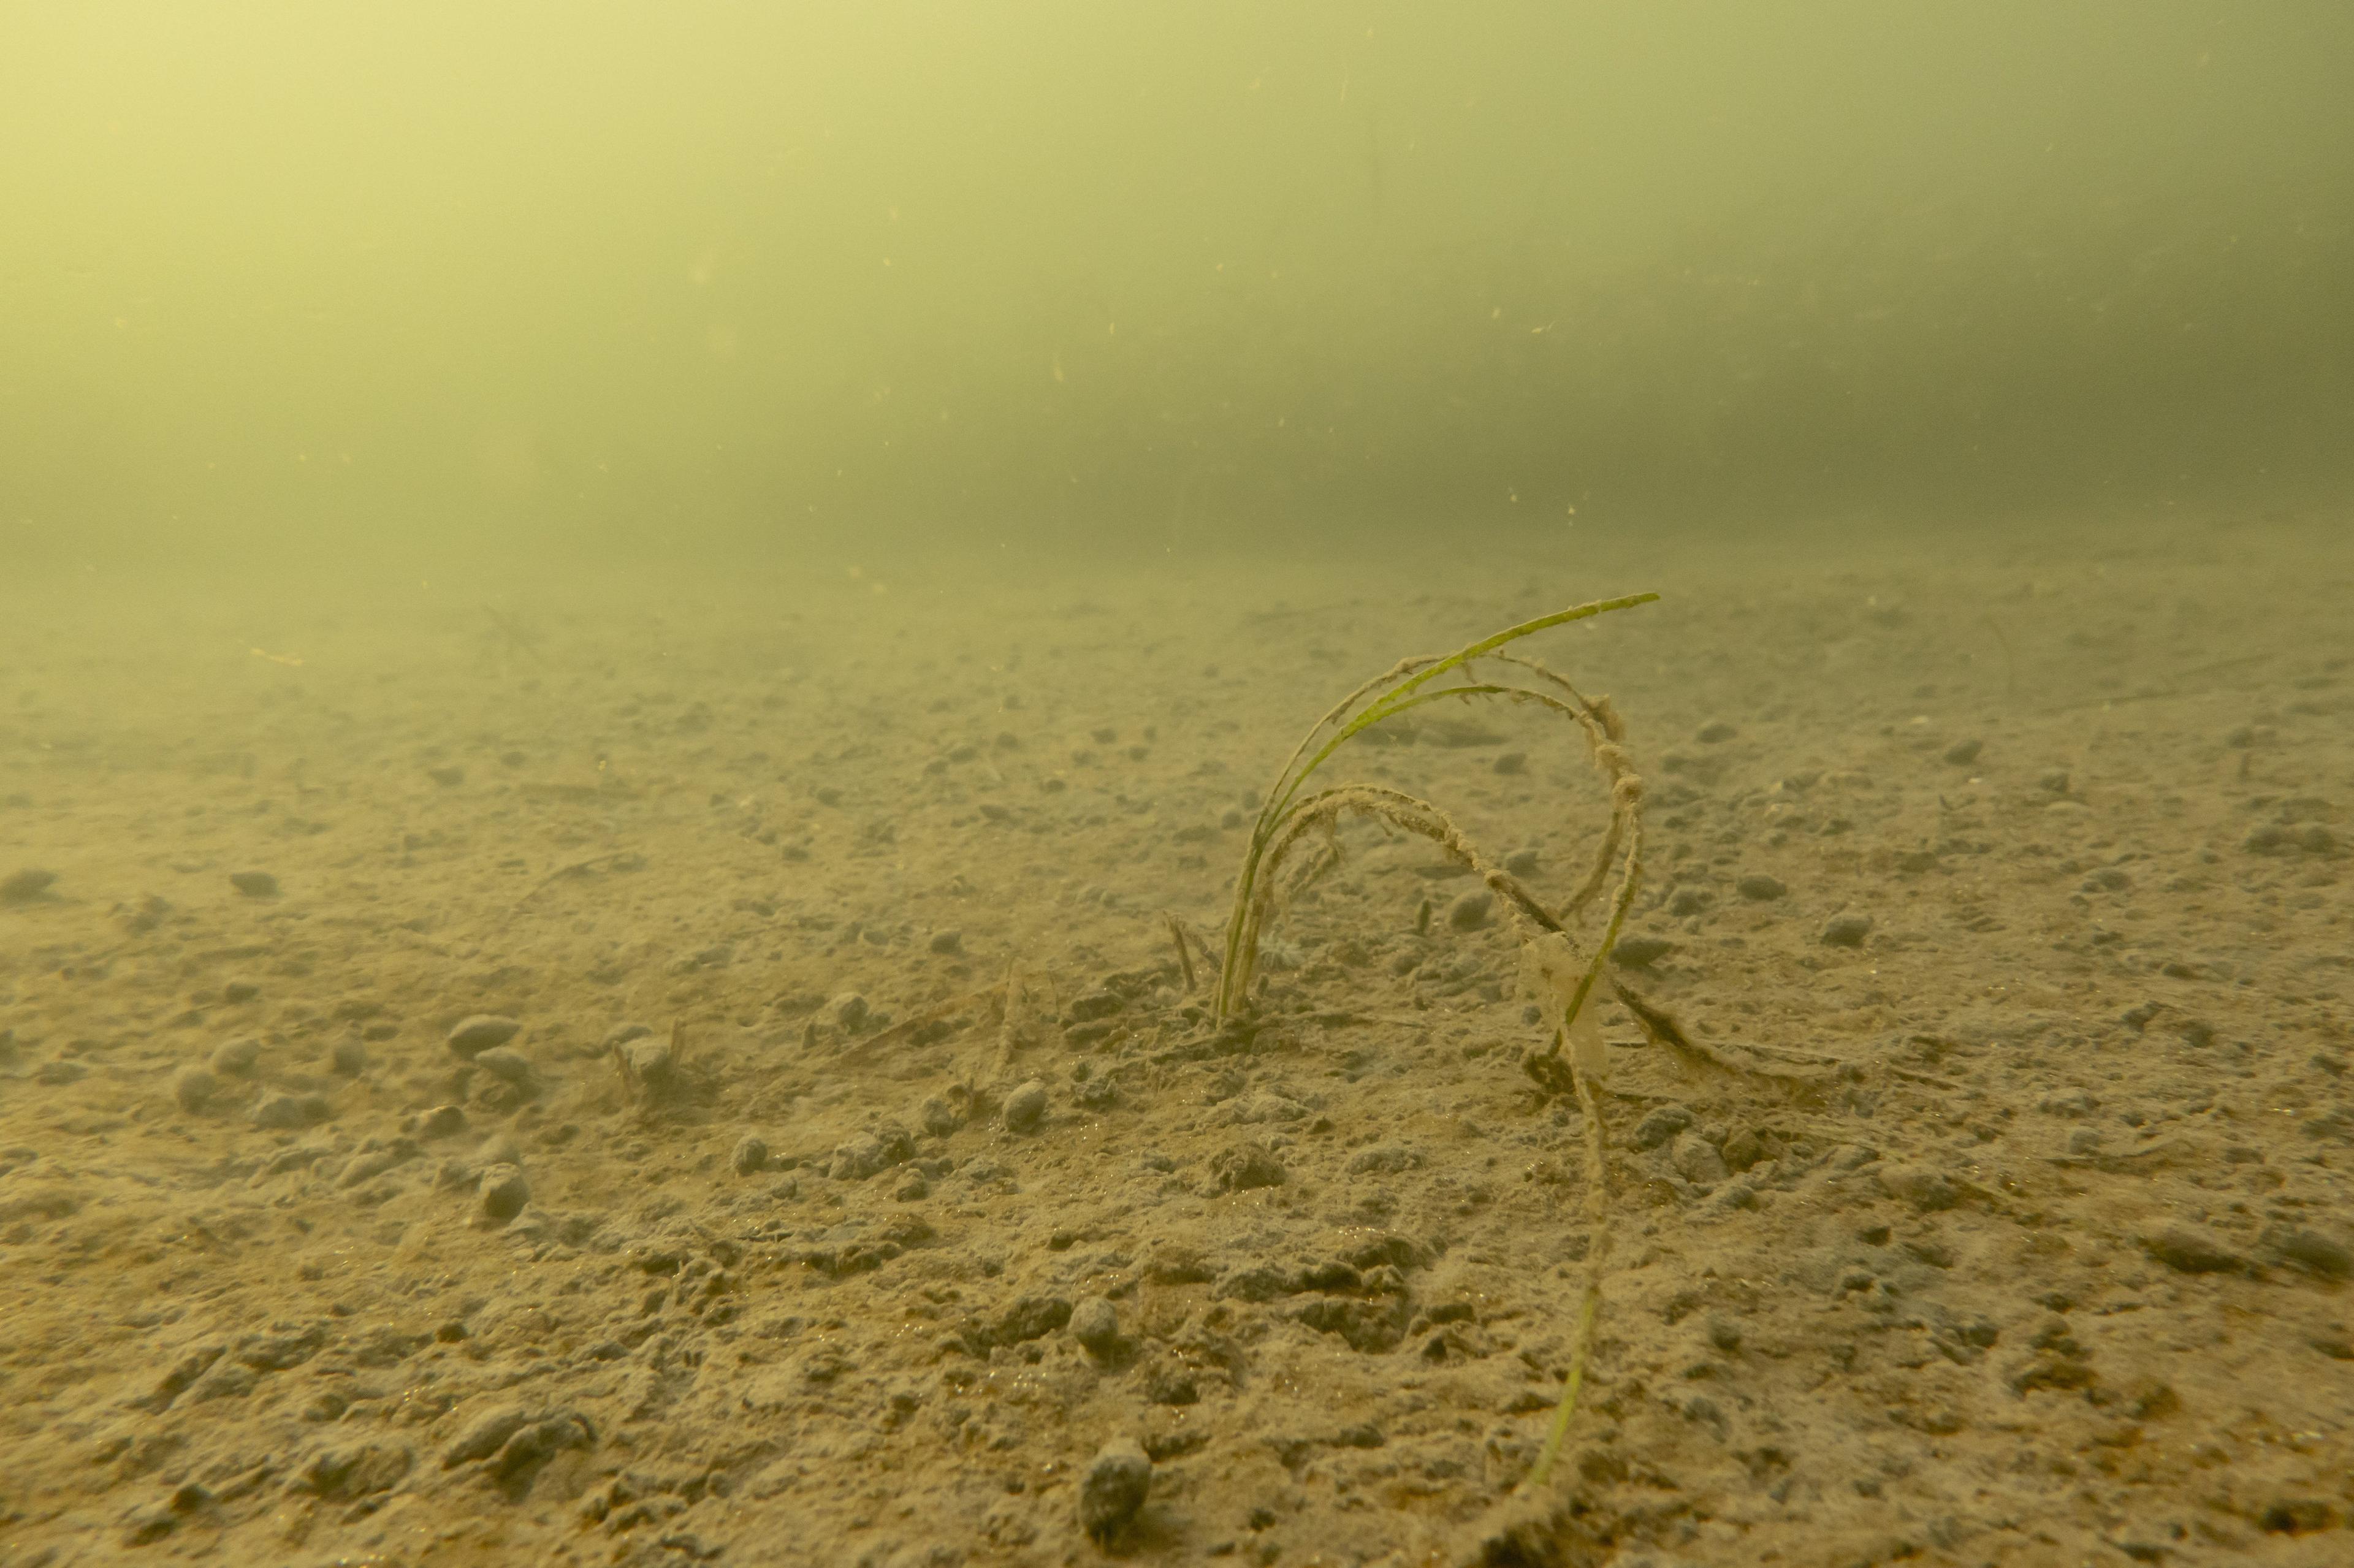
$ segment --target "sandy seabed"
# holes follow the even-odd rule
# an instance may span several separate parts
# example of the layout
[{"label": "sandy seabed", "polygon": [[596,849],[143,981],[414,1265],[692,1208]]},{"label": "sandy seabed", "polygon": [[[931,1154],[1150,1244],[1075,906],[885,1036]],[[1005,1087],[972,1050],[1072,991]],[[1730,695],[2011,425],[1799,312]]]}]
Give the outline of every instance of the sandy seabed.
[{"label": "sandy seabed", "polygon": [[[2354,556],[2340,527],[2211,524],[1837,552],[1558,547],[1336,569],[1198,562],[1016,581],[949,572],[396,583],[334,592],[56,577],[0,589],[0,1563],[967,1564],[1051,1563],[1809,1564],[2354,1562],[2353,985]],[[1596,1366],[1553,1483],[1521,1496],[1564,1371],[1590,1239],[1580,1121],[1518,1065],[1543,1044],[1508,929],[1425,843],[1351,828],[1344,860],[1275,925],[1257,1010],[1221,1029],[1185,984],[1167,916],[1215,940],[1256,799],[1302,728],[1360,679],[1546,609],[1647,588],[1662,602],[1543,635],[1531,650],[1617,703],[1650,790],[1649,867],[1617,972],[1726,1056],[1817,1062],[1795,1078],[1718,1068],[1665,1051],[1609,1006],[1611,1255]],[[1433,709],[1345,759],[1355,775],[1426,793],[1559,897],[1593,856],[1606,802],[1576,735],[1534,713]],[[1099,1543],[1080,1529],[1088,1475],[1117,1527]]]}]

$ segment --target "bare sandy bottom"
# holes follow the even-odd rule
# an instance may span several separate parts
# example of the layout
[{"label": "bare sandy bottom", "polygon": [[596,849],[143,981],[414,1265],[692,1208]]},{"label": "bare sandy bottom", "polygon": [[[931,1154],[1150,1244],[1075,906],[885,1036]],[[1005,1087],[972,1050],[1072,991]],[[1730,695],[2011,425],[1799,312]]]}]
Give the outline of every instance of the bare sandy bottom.
[{"label": "bare sandy bottom", "polygon": [[[1640,1564],[2339,1563],[2354,1556],[2348,846],[2354,831],[2354,558],[2324,535],[2246,527],[1831,562],[1636,555],[1255,572],[1199,565],[1008,588],[831,568],[811,578],[133,594],[97,581],[14,586],[0,630],[0,1563],[1418,1563],[1471,1557],[1517,1518],[1519,1562]],[[1478,922],[1426,845],[1352,829],[1346,861],[1278,923],[1257,1013],[1220,1031],[1187,992],[1163,911],[1214,939],[1256,795],[1308,722],[1362,677],[1553,607],[1649,587],[1664,602],[1543,637],[1532,651],[1617,701],[1652,792],[1650,863],[1622,975],[1707,1043],[1830,1059],[1800,1083],[1680,1060],[1610,1010],[1609,1178],[1617,1225],[1596,1365],[1554,1487],[1515,1501],[1556,1397],[1589,1241],[1579,1122],[1517,1065],[1542,1045],[1505,928]],[[1605,803],[1582,747],[1533,715],[1466,710],[1355,756],[1353,771],[1438,799],[1494,856],[1533,850],[1536,886],[1561,896],[1594,852]],[[1150,1456],[1149,1493],[1105,1548],[1080,1531],[1081,1477],[1119,1439]]]}]

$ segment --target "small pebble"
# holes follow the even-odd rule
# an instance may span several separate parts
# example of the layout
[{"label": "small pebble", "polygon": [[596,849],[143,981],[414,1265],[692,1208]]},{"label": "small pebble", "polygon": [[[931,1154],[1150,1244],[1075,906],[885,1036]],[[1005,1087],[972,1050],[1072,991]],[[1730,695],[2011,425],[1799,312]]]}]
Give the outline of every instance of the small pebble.
[{"label": "small pebble", "polygon": [[1222,1150],[1210,1160],[1210,1169],[1215,1186],[1220,1191],[1233,1192],[1283,1185],[1287,1179],[1286,1169],[1270,1150],[1256,1143],[1241,1142]]},{"label": "small pebble", "polygon": [[2246,1260],[2220,1235],[2200,1226],[2179,1221],[2169,1221],[2161,1224],[2138,1238],[2151,1256],[2170,1267],[2185,1273],[2238,1272],[2246,1269]]},{"label": "small pebble", "polygon": [[481,1180],[479,1203],[481,1213],[496,1224],[512,1220],[530,1201],[530,1191],[527,1180],[520,1170],[512,1166],[494,1166],[483,1172]]},{"label": "small pebble", "polygon": [[863,994],[846,991],[828,1003],[826,1011],[832,1022],[845,1033],[857,1033],[868,1021],[872,1011]]},{"label": "small pebble", "polygon": [[1951,1209],[1959,1202],[1960,1192],[1946,1175],[1924,1166],[1897,1163],[1883,1165],[1876,1174],[1877,1182],[1884,1192],[1923,1213]]},{"label": "small pebble", "polygon": [[175,1076],[174,1086],[175,1098],[183,1110],[192,1113],[201,1111],[210,1103],[219,1089],[219,1083],[213,1074],[201,1068],[191,1067],[184,1070]]},{"label": "small pebble", "polygon": [[1525,773],[1527,761],[1526,754],[1520,752],[1509,752],[1497,757],[1491,765],[1493,772],[1499,775],[1512,776]]},{"label": "small pebble", "polygon": [[1728,741],[1735,737],[1739,732],[1736,726],[1728,722],[1718,720],[1705,724],[1697,731],[1695,738],[1702,743],[1713,744]]},{"label": "small pebble", "polygon": [[641,1022],[626,1022],[615,1025],[601,1038],[599,1050],[608,1053],[632,1041],[652,1035],[654,1032],[651,1027]]},{"label": "small pebble", "polygon": [[952,956],[961,954],[962,950],[960,932],[956,930],[944,930],[934,933],[928,945],[929,952],[937,955]]},{"label": "small pebble", "polygon": [[921,1102],[917,1113],[919,1124],[927,1134],[935,1137],[945,1138],[956,1131],[960,1122],[954,1109],[947,1100],[938,1096],[930,1096]]},{"label": "small pebble", "polygon": [[1657,1107],[1646,1115],[1638,1123],[1632,1137],[1638,1150],[1650,1150],[1667,1142],[1691,1126],[1694,1119],[1693,1113],[1683,1106],[1671,1104]]},{"label": "small pebble", "polygon": [[731,1154],[731,1167],[738,1176],[749,1176],[765,1169],[769,1163],[769,1150],[765,1141],[757,1136],[748,1135],[738,1141]]},{"label": "small pebble", "polygon": [[2267,1247],[2283,1258],[2326,1278],[2343,1279],[2354,1273],[2354,1249],[2339,1240],[2316,1230],[2280,1224],[2268,1230],[2264,1239]]},{"label": "small pebble", "polygon": [[356,1036],[345,1036],[335,1043],[331,1051],[331,1067],[334,1072],[342,1076],[356,1076],[366,1069],[369,1058],[364,1042]]},{"label": "small pebble", "polygon": [[1451,928],[1462,931],[1477,930],[1488,926],[1493,902],[1493,895],[1484,889],[1465,894],[1454,900],[1447,912],[1447,923]]},{"label": "small pebble", "polygon": [[1686,885],[1675,889],[1670,895],[1668,906],[1668,913],[1674,917],[1687,917],[1705,912],[1711,902],[1711,898],[1704,889]]},{"label": "small pebble", "polygon": [[896,1201],[908,1202],[920,1201],[929,1195],[929,1182],[921,1171],[909,1167],[904,1170],[893,1190],[893,1196]]},{"label": "small pebble", "polygon": [[1712,1184],[1725,1180],[1731,1174],[1719,1150],[1696,1132],[1686,1131],[1676,1136],[1670,1153],[1670,1162],[1680,1174],[1695,1184]]},{"label": "small pebble", "polygon": [[1737,893],[1745,899],[1759,902],[1778,900],[1786,896],[1788,891],[1785,883],[1768,874],[1754,874],[1739,878],[1735,885]]},{"label": "small pebble", "polygon": [[251,1118],[257,1128],[268,1130],[294,1130],[313,1126],[328,1118],[332,1113],[331,1104],[323,1095],[272,1093],[264,1097],[252,1110]]},{"label": "small pebble", "polygon": [[519,1052],[502,1046],[482,1051],[472,1057],[472,1065],[504,1081],[521,1086],[529,1086],[535,1075],[531,1062]]},{"label": "small pebble", "polygon": [[1977,760],[1983,747],[1983,740],[1972,737],[1956,741],[1943,752],[1943,758],[1947,764],[1958,767],[1967,767]]},{"label": "small pebble", "polygon": [[1047,1086],[1041,1081],[1034,1079],[1017,1087],[1005,1102],[1002,1115],[1004,1124],[1009,1129],[1018,1132],[1027,1132],[1038,1127],[1044,1118],[1048,1104]]},{"label": "small pebble", "polygon": [[520,1145],[511,1133],[498,1132],[486,1137],[476,1149],[473,1158],[478,1165],[485,1168],[502,1165],[521,1166],[524,1162]]},{"label": "small pebble", "polygon": [[1620,967],[1632,969],[1647,969],[1659,959],[1673,949],[1674,943],[1655,936],[1638,934],[1622,938],[1611,949],[1611,960]]},{"label": "small pebble", "polygon": [[229,879],[235,889],[246,896],[259,898],[275,896],[280,889],[278,880],[271,874],[257,871],[247,871],[231,874]]},{"label": "small pebble", "polygon": [[419,1136],[429,1139],[451,1137],[465,1131],[467,1125],[467,1118],[461,1107],[453,1104],[446,1104],[429,1109],[418,1118],[413,1128]]},{"label": "small pebble", "polygon": [[211,1054],[209,1065],[214,1073],[226,1076],[243,1076],[250,1074],[256,1066],[260,1049],[259,1041],[249,1038],[223,1044]]},{"label": "small pebble", "polygon": [[1729,1181],[1716,1193],[1715,1202],[1720,1208],[1731,1210],[1752,1210],[1758,1206],[1759,1199],[1756,1188],[1746,1180],[1734,1180]]},{"label": "small pebble", "polygon": [[1540,852],[1533,848],[1523,848],[1509,855],[1504,863],[1505,870],[1517,877],[1526,878],[1537,875],[1541,868]]},{"label": "small pebble", "polygon": [[1085,1533],[1099,1543],[1108,1542],[1134,1519],[1147,1498],[1151,1478],[1152,1462],[1133,1438],[1121,1438],[1106,1445],[1088,1465],[1079,1486],[1078,1518]]},{"label": "small pebble", "polygon": [[258,983],[249,980],[231,980],[224,986],[222,995],[225,1001],[230,1004],[242,1004],[255,1000],[260,994],[260,988]]},{"label": "small pebble", "polygon": [[428,776],[434,783],[444,788],[452,788],[463,782],[464,773],[462,768],[455,766],[430,767],[427,771]]},{"label": "small pebble", "polygon": [[58,879],[57,874],[45,869],[27,868],[13,874],[0,883],[0,904],[23,904],[32,902],[44,896]]},{"label": "small pebble", "polygon": [[1112,1302],[1103,1297],[1087,1297],[1075,1305],[1068,1326],[1070,1333],[1087,1351],[1103,1356],[1117,1348],[1119,1340],[1119,1330],[1117,1309]]},{"label": "small pebble", "polygon": [[1066,1012],[1066,1022],[1076,1023],[1093,1022],[1115,1015],[1123,1009],[1125,1002],[1119,994],[1107,989],[1097,988],[1080,994],[1073,999]]},{"label": "small pebble", "polygon": [[517,1020],[504,1015],[478,1014],[461,1019],[451,1031],[447,1038],[448,1048],[461,1059],[472,1061],[484,1052],[504,1045],[518,1033],[521,1025]]},{"label": "small pebble", "polygon": [[1823,945],[1848,948],[1860,948],[1873,927],[1873,921],[1870,916],[1860,914],[1844,914],[1832,917],[1822,928],[1819,939]]}]

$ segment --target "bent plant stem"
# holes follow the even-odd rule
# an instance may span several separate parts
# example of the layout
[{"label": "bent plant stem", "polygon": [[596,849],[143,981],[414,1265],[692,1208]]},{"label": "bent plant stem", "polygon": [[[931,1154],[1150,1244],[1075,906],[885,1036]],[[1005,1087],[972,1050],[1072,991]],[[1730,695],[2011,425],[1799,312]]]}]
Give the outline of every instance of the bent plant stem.
[{"label": "bent plant stem", "polygon": [[1586,1279],[1581,1297],[1570,1365],[1540,1457],[1523,1485],[1531,1492],[1543,1489],[1568,1436],[1595,1340],[1611,1242],[1602,1126],[1597,1097],[1590,1079],[1578,1073],[1575,1086],[1585,1128],[1588,1219],[1592,1232]]},{"label": "bent plant stem", "polygon": [[[1616,749],[1615,714],[1579,696],[1567,682],[1532,662],[1503,654],[1500,660],[1530,670],[1564,689],[1567,699],[1518,686],[1476,682],[1426,693],[1427,683],[1536,631],[1656,600],[1658,594],[1647,592],[1578,606],[1510,627],[1444,657],[1407,659],[1354,690],[1311,727],[1278,773],[1254,825],[1240,868],[1215,997],[1215,1016],[1226,1019],[1245,1002],[1257,964],[1257,928],[1250,916],[1263,874],[1270,874],[1269,852],[1288,818],[1308,804],[1298,798],[1308,779],[1345,743],[1369,727],[1443,697],[1501,696],[1515,701],[1533,700],[1567,714],[1583,725],[1616,785],[1621,773],[1603,749]],[[1593,895],[1583,891],[1573,907]],[[1614,840],[1619,813],[1614,810]]]},{"label": "bent plant stem", "polygon": [[[1544,1093],[1572,1092],[1579,1106],[1585,1137],[1587,1213],[1592,1235],[1568,1370],[1545,1442],[1522,1489],[1544,1487],[1565,1443],[1593,1354],[1611,1244],[1604,1122],[1597,1094],[1606,1047],[1586,1012],[1599,989],[1608,995],[1605,967],[1641,883],[1643,784],[1624,747],[1624,726],[1606,698],[1589,699],[1542,662],[1499,650],[1538,630],[1657,599],[1646,592],[1580,606],[1508,628],[1446,657],[1407,659],[1349,694],[1304,736],[1268,790],[1243,856],[1214,990],[1214,1013],[1222,1022],[1247,1005],[1263,930],[1284,894],[1278,874],[1291,853],[1313,834],[1329,838],[1343,816],[1364,816],[1427,839],[1476,874],[1499,896],[1534,966],[1541,993],[1555,1013],[1553,1043],[1523,1064]],[[1343,744],[1373,726],[1441,699],[1477,697],[1532,703],[1560,713],[1580,726],[1610,791],[1610,822],[1588,873],[1558,914],[1549,911],[1516,877],[1490,863],[1436,804],[1381,785],[1352,784],[1302,794],[1309,779]],[[1609,889],[1600,941],[1581,963],[1565,927]],[[1432,683],[1482,658],[1522,671],[1550,690],[1474,676],[1432,688]]]}]

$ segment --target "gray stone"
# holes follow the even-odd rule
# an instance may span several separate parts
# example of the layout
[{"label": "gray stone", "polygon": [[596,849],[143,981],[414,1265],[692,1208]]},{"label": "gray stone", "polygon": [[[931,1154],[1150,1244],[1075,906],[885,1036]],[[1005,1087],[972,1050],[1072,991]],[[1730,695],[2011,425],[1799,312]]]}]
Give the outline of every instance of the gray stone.
[{"label": "gray stone", "polygon": [[211,1054],[209,1065],[213,1072],[223,1076],[244,1076],[252,1073],[258,1062],[260,1047],[258,1040],[246,1039],[223,1044]]},{"label": "gray stone", "polygon": [[1003,1123],[1010,1130],[1026,1132],[1034,1130],[1043,1123],[1047,1111],[1048,1097],[1046,1086],[1042,1081],[1034,1079],[1022,1085],[1008,1097],[1003,1108]]},{"label": "gray stone", "polygon": [[1951,1181],[1941,1173],[1924,1166],[1899,1163],[1887,1165],[1874,1174],[1883,1192],[1922,1212],[1939,1211],[1954,1207],[1959,1202],[1959,1192]]},{"label": "gray stone", "polygon": [[1285,1168],[1270,1150],[1256,1143],[1239,1142],[1222,1150],[1212,1158],[1209,1167],[1217,1190],[1231,1192],[1274,1187],[1283,1184],[1288,1177]]},{"label": "gray stone", "polygon": [[483,1050],[472,1059],[474,1065],[506,1082],[521,1086],[529,1086],[535,1076],[529,1060],[517,1051],[503,1046]]},{"label": "gray stone", "polygon": [[1447,918],[1448,926],[1455,930],[1469,931],[1483,928],[1489,924],[1493,904],[1493,895],[1484,889],[1465,893],[1453,901],[1448,909]]},{"label": "gray stone", "polygon": [[356,1076],[366,1069],[368,1058],[365,1044],[356,1036],[345,1036],[336,1041],[332,1048],[330,1061],[332,1070],[340,1075],[350,1077]]},{"label": "gray stone", "polygon": [[913,1139],[903,1128],[892,1124],[881,1124],[836,1147],[828,1164],[828,1174],[838,1181],[863,1181],[912,1159],[915,1151]]},{"label": "gray stone", "polygon": [[479,1191],[479,1207],[484,1217],[498,1224],[512,1220],[528,1202],[531,1195],[528,1181],[522,1171],[512,1165],[494,1165],[482,1172]]},{"label": "gray stone", "polygon": [[463,1132],[468,1125],[464,1112],[460,1106],[446,1104],[429,1109],[418,1115],[412,1128],[418,1136],[429,1139],[450,1137]]},{"label": "gray stone", "polygon": [[1668,1105],[1654,1108],[1639,1121],[1633,1135],[1634,1146],[1639,1150],[1650,1150],[1669,1141],[1691,1126],[1695,1117],[1690,1109],[1680,1105]]},{"label": "gray stone", "polygon": [[1078,1519],[1084,1531],[1094,1541],[1105,1544],[1119,1534],[1140,1511],[1149,1493],[1153,1465],[1142,1447],[1132,1438],[1119,1438],[1106,1445],[1091,1461],[1082,1478],[1078,1493]]},{"label": "gray stone", "polygon": [[928,944],[929,952],[937,955],[952,956],[960,955],[962,950],[960,931],[951,929],[935,932]]},{"label": "gray stone", "polygon": [[1004,1345],[1025,1343],[1066,1328],[1075,1310],[1068,1299],[1054,1297],[1022,1297],[1007,1308],[992,1330],[993,1342]]},{"label": "gray stone", "polygon": [[1958,767],[1967,767],[1977,760],[1982,749],[1983,741],[1976,736],[1956,741],[1943,751],[1943,760],[1948,764]]},{"label": "gray stone", "polygon": [[330,1118],[333,1107],[323,1095],[272,1093],[264,1097],[252,1110],[251,1118],[257,1128],[268,1130],[295,1130],[313,1126]]},{"label": "gray stone", "polygon": [[1823,945],[1852,948],[1861,947],[1872,928],[1872,917],[1865,914],[1850,913],[1833,916],[1821,929],[1819,939]]},{"label": "gray stone", "polygon": [[2182,1221],[2166,1221],[2143,1233],[2139,1239],[2145,1250],[2154,1258],[2170,1267],[2187,1273],[2243,1272],[2248,1261],[2217,1234],[2201,1226]]},{"label": "gray stone", "polygon": [[488,1050],[504,1045],[520,1031],[519,1021],[504,1015],[476,1014],[461,1020],[451,1031],[447,1038],[447,1047],[462,1060],[472,1061]]},{"label": "gray stone", "polygon": [[739,1177],[752,1175],[765,1169],[769,1158],[769,1147],[763,1139],[756,1136],[747,1135],[737,1143],[731,1156],[731,1167]]},{"label": "gray stone", "polygon": [[13,874],[0,883],[0,904],[28,904],[44,897],[58,880],[56,874],[41,868],[26,868]]},{"label": "gray stone", "polygon": [[865,1026],[871,1015],[871,1008],[862,993],[845,992],[835,997],[827,1004],[826,1012],[831,1022],[844,1033],[857,1033]]},{"label": "gray stone", "polygon": [[1624,937],[1612,948],[1610,956],[1613,962],[1620,967],[1631,969],[1645,969],[1672,950],[1675,944],[1664,938],[1644,933]]},{"label": "gray stone", "polygon": [[1084,1298],[1074,1306],[1068,1327],[1073,1338],[1090,1352],[1098,1355],[1108,1354],[1119,1346],[1119,1328],[1117,1308],[1110,1300],[1098,1296]]},{"label": "gray stone", "polygon": [[484,1414],[469,1422],[441,1457],[444,1469],[487,1458],[497,1452],[516,1433],[532,1423],[531,1414],[520,1406],[508,1406]]},{"label": "gray stone", "polygon": [[1677,1135],[1670,1150],[1670,1160],[1678,1173],[1695,1184],[1712,1184],[1725,1180],[1730,1173],[1719,1150],[1697,1133],[1687,1131]]},{"label": "gray stone", "polygon": [[202,1111],[210,1103],[219,1089],[219,1083],[213,1074],[201,1068],[190,1067],[176,1075],[174,1085],[175,1098],[183,1110],[192,1113]]},{"label": "gray stone", "polygon": [[2342,1241],[2313,1229],[2277,1224],[2267,1231],[2264,1239],[2267,1248],[2285,1260],[2327,1278],[2342,1279],[2354,1272],[2354,1251]]},{"label": "gray stone", "polygon": [[247,871],[231,874],[229,880],[236,890],[248,897],[261,898],[275,896],[281,889],[276,877],[269,873],[258,871]]},{"label": "gray stone", "polygon": [[1108,989],[1098,988],[1080,994],[1073,1000],[1066,1010],[1066,1021],[1073,1023],[1092,1022],[1109,1017],[1120,1012],[1125,1004],[1119,994]]},{"label": "gray stone", "polygon": [[1777,878],[1764,874],[1752,874],[1740,877],[1735,884],[1736,891],[1743,898],[1756,902],[1779,900],[1787,895],[1788,890],[1786,885]]}]

